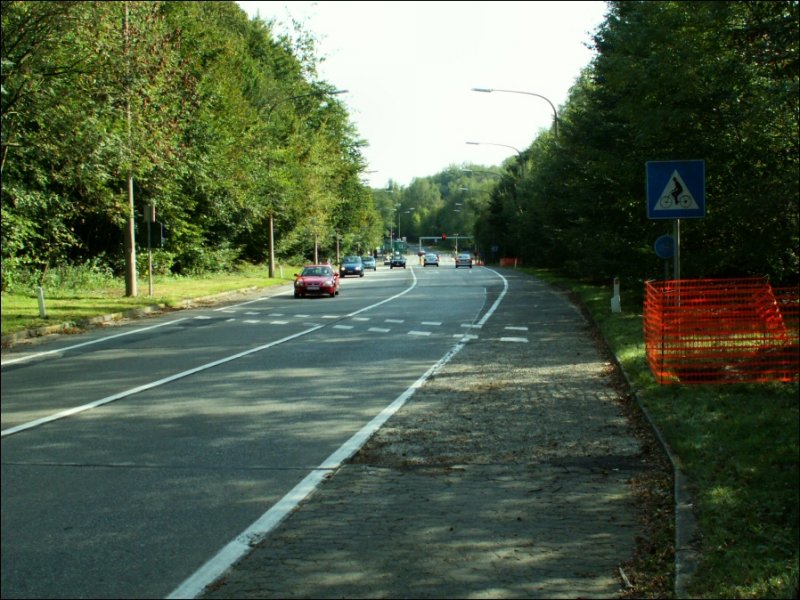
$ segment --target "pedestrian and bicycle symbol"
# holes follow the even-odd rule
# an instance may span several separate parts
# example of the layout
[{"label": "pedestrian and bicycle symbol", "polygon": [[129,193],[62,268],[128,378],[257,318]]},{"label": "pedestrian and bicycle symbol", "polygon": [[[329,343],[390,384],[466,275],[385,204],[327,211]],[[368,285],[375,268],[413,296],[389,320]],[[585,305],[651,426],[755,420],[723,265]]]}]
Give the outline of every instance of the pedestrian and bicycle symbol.
[{"label": "pedestrian and bicycle symbol", "polygon": [[651,161],[646,163],[647,210],[649,219],[667,219],[700,218],[705,216],[704,175],[704,160],[690,160],[688,161]]}]

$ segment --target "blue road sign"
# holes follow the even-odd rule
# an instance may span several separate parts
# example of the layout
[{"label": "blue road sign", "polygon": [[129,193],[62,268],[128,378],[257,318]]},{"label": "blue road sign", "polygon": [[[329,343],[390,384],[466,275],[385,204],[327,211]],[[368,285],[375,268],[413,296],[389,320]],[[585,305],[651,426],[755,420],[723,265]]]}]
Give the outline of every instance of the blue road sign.
[{"label": "blue road sign", "polygon": [[688,160],[684,161],[647,161],[646,169],[647,215],[649,219],[676,219],[701,218],[705,216],[705,177],[703,160]]},{"label": "blue road sign", "polygon": [[669,235],[663,235],[656,239],[654,246],[655,253],[661,258],[666,259],[672,258],[675,254],[675,239]]}]

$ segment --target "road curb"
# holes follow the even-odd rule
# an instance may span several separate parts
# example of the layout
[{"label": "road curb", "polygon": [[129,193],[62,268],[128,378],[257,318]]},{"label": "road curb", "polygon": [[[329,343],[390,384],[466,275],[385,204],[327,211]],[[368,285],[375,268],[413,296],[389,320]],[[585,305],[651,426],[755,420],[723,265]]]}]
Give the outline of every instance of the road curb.
[{"label": "road curb", "polygon": [[151,305],[74,321],[63,322],[37,328],[32,328],[2,336],[0,344],[5,349],[24,341],[31,341],[51,335],[55,335],[63,333],[73,333],[116,321],[139,318],[149,315],[170,310],[179,310],[214,304],[259,291],[279,293],[289,284],[280,284],[266,287],[253,286],[206,296],[182,300],[175,308],[162,303]]}]

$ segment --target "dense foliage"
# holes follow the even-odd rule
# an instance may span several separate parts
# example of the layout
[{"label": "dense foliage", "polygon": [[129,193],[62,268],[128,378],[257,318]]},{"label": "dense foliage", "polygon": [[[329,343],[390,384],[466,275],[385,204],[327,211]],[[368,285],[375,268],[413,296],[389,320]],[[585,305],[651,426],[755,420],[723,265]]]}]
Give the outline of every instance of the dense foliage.
[{"label": "dense foliage", "polygon": [[[234,2],[36,2],[2,1],[2,249],[4,290],[21,271],[66,264],[100,264],[120,274],[124,269],[123,236],[129,218],[136,223],[138,244],[146,243],[145,207],[153,204],[166,236],[158,265],[179,273],[228,268],[237,260],[264,262],[267,253],[269,216],[273,216],[278,255],[288,258],[309,257],[316,241],[322,251],[335,246],[337,234],[352,246],[370,246],[380,238],[380,227],[369,190],[357,178],[364,165],[358,149],[361,144],[333,87],[317,78],[313,40],[304,36],[295,42],[273,33],[271,24],[248,17]],[[133,182],[133,210],[129,202],[128,176]]]},{"label": "dense foliage", "polygon": [[659,277],[664,263],[654,254],[653,243],[659,235],[672,233],[672,221],[648,221],[645,200],[645,167],[646,161],[704,159],[706,167],[706,217],[687,221],[682,228],[682,275],[686,277],[764,275],[781,282],[798,281],[798,72],[798,2],[610,2],[606,20],[593,37],[597,55],[574,86],[566,106],[561,108],[559,136],[551,132],[537,138],[519,160],[525,163],[524,176],[497,184],[478,233],[483,249],[497,243],[504,255],[521,257],[524,262],[582,277]]},{"label": "dense foliage", "polygon": [[[798,281],[798,113],[798,1],[771,2],[609,2],[606,19],[594,35],[595,58],[578,77],[566,103],[559,108],[559,129],[545,132],[501,168],[452,166],[438,174],[384,190],[368,190],[357,177],[365,166],[359,150],[362,145],[333,86],[317,78],[314,40],[304,34],[294,40],[274,33],[272,24],[248,17],[234,2],[2,2],[2,281],[4,290],[23,272],[81,263],[124,272],[126,222],[134,217],[138,244],[145,242],[144,207],[152,203],[166,236],[156,264],[161,271],[194,272],[228,268],[240,259],[259,264],[267,259],[271,221],[279,261],[335,256],[336,250],[365,253],[389,237],[472,236],[463,241],[489,261],[510,257],[578,277],[643,279],[662,276],[665,266],[652,247],[658,236],[672,233],[672,222],[648,220],[645,199],[645,166],[648,161],[704,159],[707,216],[682,222],[682,276],[764,275],[782,284]],[[131,176],[135,196],[131,215],[128,181]],[[121,26],[127,9],[129,28]]]}]

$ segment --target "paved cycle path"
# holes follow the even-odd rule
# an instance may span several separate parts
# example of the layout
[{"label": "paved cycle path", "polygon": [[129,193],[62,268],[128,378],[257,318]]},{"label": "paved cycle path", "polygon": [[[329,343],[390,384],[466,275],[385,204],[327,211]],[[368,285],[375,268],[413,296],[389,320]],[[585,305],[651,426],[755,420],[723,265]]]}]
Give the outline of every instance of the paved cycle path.
[{"label": "paved cycle path", "polygon": [[433,379],[426,382],[350,461],[344,464],[254,549],[204,593],[203,598],[607,598],[621,594],[623,586],[618,569],[633,557],[637,535],[642,535],[630,480],[648,468],[610,379],[613,368],[594,343],[589,324],[565,296],[532,277],[502,269],[511,286],[498,311]]}]

